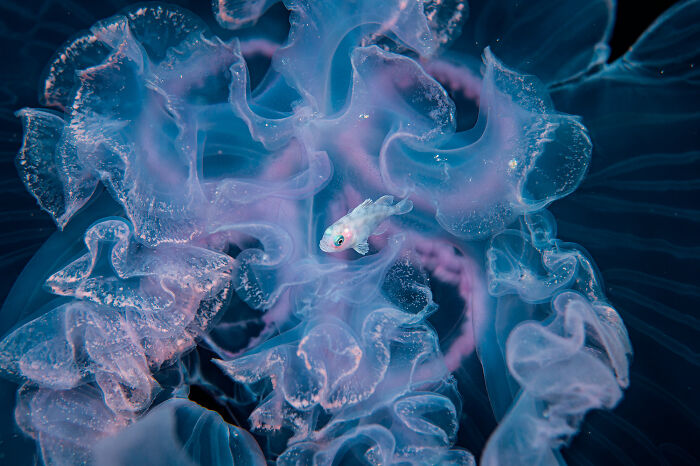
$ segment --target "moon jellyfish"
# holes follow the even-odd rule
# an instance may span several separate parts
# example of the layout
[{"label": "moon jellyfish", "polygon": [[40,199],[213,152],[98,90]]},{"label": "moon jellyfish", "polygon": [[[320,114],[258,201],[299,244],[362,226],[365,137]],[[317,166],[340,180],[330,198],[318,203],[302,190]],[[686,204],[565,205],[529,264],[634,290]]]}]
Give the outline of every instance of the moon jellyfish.
[{"label": "moon jellyfish", "polygon": [[[697,366],[696,355],[670,327],[654,327],[639,308],[665,314],[674,323],[697,327],[693,317],[640,295],[628,282],[696,297],[698,288],[632,265],[631,254],[668,254],[691,270],[698,253],[612,226],[645,214],[678,227],[698,219],[692,205],[679,211],[647,199],[698,186],[647,179],[650,171],[698,161],[698,58],[700,1],[683,0],[660,17],[620,59],[608,60],[615,5],[612,1],[321,0],[213,0],[213,14],[159,3],[136,4],[95,22],[57,50],[45,70],[40,92],[41,107],[16,110],[25,132],[15,161],[20,181],[57,228],[18,276],[1,309],[0,367],[6,399],[2,414],[23,436],[12,439],[14,464],[340,465],[468,465],[599,464],[603,449],[615,456],[616,446],[594,438],[596,414],[614,409],[636,383],[628,328],[657,340],[668,351]],[[379,199],[397,211],[374,224],[367,242],[328,253],[319,247],[324,231],[367,199]],[[619,264],[605,276],[624,284],[607,289],[591,254],[578,243],[597,249],[622,248]],[[694,454],[650,448],[662,462]],[[634,463],[634,452],[619,461]]]}]

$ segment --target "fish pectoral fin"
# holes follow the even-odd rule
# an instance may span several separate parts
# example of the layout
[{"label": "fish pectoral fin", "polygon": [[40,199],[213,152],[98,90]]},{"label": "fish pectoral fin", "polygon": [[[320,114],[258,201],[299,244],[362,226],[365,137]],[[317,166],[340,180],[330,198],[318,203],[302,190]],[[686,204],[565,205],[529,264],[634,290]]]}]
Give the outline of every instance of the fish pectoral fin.
[{"label": "fish pectoral fin", "polygon": [[353,248],[356,252],[362,255],[366,255],[369,250],[369,246],[367,242],[368,241],[364,241],[355,245]]},{"label": "fish pectoral fin", "polygon": [[371,199],[367,199],[363,201],[363,202],[353,209],[348,212],[351,213],[358,211],[367,207],[372,204],[372,200]]},{"label": "fish pectoral fin", "polygon": [[376,205],[385,205],[390,206],[393,204],[394,196],[390,195],[384,195],[378,199],[373,203]]}]

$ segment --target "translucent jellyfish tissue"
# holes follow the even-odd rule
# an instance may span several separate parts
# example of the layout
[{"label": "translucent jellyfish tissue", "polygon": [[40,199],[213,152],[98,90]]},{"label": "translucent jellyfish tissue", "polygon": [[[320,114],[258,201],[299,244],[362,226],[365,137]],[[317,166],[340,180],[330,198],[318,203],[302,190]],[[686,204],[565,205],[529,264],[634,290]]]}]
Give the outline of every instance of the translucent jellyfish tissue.
[{"label": "translucent jellyfish tissue", "polygon": [[[35,440],[41,461],[48,465],[192,465],[470,464],[507,465],[564,464],[560,449],[575,436],[587,411],[616,407],[628,385],[632,350],[624,323],[604,293],[595,264],[582,247],[559,240],[551,203],[574,192],[587,175],[595,142],[587,125],[623,97],[618,84],[646,86],[665,70],[665,98],[683,102],[684,83],[697,79],[698,70],[674,65],[697,57],[697,41],[683,25],[700,22],[700,2],[689,0],[672,7],[622,58],[607,64],[614,1],[537,1],[511,17],[498,14],[518,2],[449,0],[283,0],[213,0],[218,34],[203,20],[176,5],[140,4],[93,25],[59,50],[47,68],[40,109],[19,109],[25,132],[16,167],[26,187],[59,227],[19,277],[4,306],[22,317],[6,328],[0,346],[1,375],[20,383],[13,415],[21,431]],[[325,230],[366,200],[384,196],[413,206],[387,218],[369,234],[366,255],[347,247],[330,255],[319,247]],[[462,407],[469,396],[482,397],[496,425],[477,452],[457,442],[460,426],[481,414]],[[187,398],[193,386],[206,390],[221,408],[212,412]],[[288,36],[283,42],[269,17],[290,11]],[[470,372],[473,388],[459,388],[454,372]],[[562,39],[552,43],[549,31],[570,18]]]}]

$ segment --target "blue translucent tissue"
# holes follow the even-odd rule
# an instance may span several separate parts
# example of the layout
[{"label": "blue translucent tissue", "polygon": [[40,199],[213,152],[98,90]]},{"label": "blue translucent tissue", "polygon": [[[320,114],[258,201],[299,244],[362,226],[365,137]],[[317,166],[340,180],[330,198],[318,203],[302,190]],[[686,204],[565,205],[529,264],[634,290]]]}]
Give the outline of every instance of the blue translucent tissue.
[{"label": "blue translucent tissue", "polygon": [[[549,465],[566,463],[561,450],[573,440],[589,410],[615,409],[629,384],[632,348],[623,319],[608,298],[593,258],[580,245],[557,238],[556,200],[630,170],[631,160],[653,163],[652,151],[675,157],[698,153],[697,142],[683,132],[697,124],[697,51],[700,2],[689,0],[667,12],[621,59],[607,64],[614,1],[284,0],[214,0],[209,25],[182,7],[152,3],[132,6],[84,31],[58,51],[47,68],[40,109],[19,109],[25,135],[16,161],[20,179],[59,229],[18,279],[2,310],[9,319],[0,342],[0,375],[19,385],[14,411],[17,427],[35,441],[43,464],[314,465],[359,464]],[[387,195],[412,199],[411,213],[391,218],[369,238],[369,255],[322,253],[317,244],[324,230],[363,201]],[[290,11],[287,40],[271,27]],[[190,401],[206,391],[218,413]]]}]

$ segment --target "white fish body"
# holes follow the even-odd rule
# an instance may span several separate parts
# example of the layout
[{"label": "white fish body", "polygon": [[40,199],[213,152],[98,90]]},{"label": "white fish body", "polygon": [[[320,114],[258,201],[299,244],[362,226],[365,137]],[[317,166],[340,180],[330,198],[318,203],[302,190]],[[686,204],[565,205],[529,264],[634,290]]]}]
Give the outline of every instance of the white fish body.
[{"label": "white fish body", "polygon": [[328,253],[346,250],[351,248],[363,255],[369,251],[367,240],[370,235],[379,234],[376,230],[382,222],[392,215],[400,215],[410,212],[414,206],[410,200],[404,199],[393,205],[393,196],[385,195],[373,203],[371,199],[367,199],[347,214],[325,230],[324,234],[319,244],[321,250]]}]

